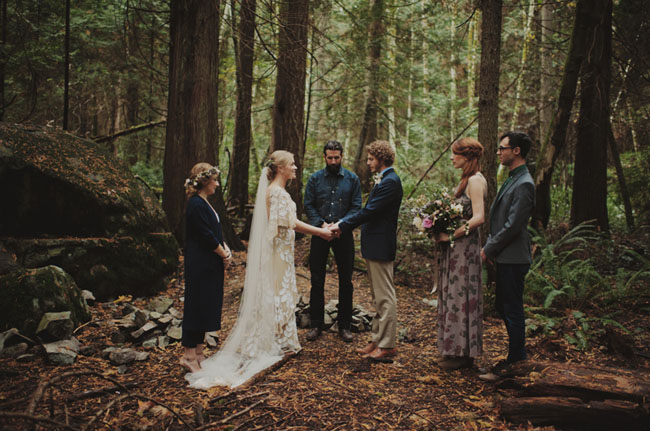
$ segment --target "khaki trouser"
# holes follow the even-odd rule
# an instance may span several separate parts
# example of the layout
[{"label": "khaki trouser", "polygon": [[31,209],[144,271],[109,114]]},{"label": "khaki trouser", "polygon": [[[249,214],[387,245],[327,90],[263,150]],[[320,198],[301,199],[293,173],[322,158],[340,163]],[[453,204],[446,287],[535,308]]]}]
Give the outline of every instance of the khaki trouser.
[{"label": "khaki trouser", "polygon": [[372,322],[372,341],[380,347],[385,349],[394,348],[396,343],[396,324],[397,320],[396,305],[396,295],[393,280],[393,261],[379,261],[366,259],[367,268],[371,287],[373,302],[377,313]]}]

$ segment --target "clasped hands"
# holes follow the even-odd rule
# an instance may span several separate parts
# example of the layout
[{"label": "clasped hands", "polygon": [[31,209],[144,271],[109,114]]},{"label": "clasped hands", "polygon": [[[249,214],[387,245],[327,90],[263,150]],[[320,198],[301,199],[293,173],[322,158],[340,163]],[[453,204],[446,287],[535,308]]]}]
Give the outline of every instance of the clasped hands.
[{"label": "clasped hands", "polygon": [[324,222],[321,226],[322,233],[319,236],[325,240],[330,241],[333,239],[339,238],[341,234],[341,230],[338,223],[330,223]]}]

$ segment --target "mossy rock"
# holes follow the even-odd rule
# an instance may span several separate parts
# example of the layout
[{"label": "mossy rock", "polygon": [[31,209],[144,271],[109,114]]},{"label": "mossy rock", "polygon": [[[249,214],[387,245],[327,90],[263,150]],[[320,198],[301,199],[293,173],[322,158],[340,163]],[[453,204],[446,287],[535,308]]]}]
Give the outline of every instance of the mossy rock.
[{"label": "mossy rock", "polygon": [[38,324],[45,313],[54,312],[70,311],[70,317],[76,326],[88,321],[90,317],[90,312],[80,290],[72,277],[59,267],[53,265],[40,268],[18,270],[0,277],[0,283],[3,299],[0,303],[0,331],[4,331],[14,327],[19,329],[21,333],[31,337],[35,335]]},{"label": "mossy rock", "polygon": [[178,262],[178,245],[172,233],[152,233],[138,237],[128,236],[108,238],[71,238],[9,239],[5,240],[6,246],[16,252],[22,265],[26,267],[39,267],[49,265],[55,265],[62,268],[73,277],[80,289],[90,290],[98,300],[103,300],[123,294],[131,294],[135,296],[145,296],[155,294],[166,287],[166,279],[161,275],[174,273]]},{"label": "mossy rock", "polygon": [[91,290],[99,300],[123,294],[144,295],[154,294],[166,286],[166,277],[172,274],[178,265],[179,247],[168,227],[166,217],[154,192],[145,184],[134,176],[123,162],[95,143],[54,128],[29,126],[0,123],[0,199],[3,207],[0,216],[0,275],[13,270],[12,265],[31,268],[53,265],[59,266],[72,276],[80,288]]}]

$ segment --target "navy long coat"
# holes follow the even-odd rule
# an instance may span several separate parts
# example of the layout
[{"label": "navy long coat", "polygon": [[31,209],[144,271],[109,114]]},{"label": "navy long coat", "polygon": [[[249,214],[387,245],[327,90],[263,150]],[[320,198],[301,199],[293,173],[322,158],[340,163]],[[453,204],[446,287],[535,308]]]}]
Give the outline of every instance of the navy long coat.
[{"label": "navy long coat", "polygon": [[224,270],[223,260],[214,251],[219,245],[223,245],[223,238],[221,224],[212,208],[202,197],[194,195],[188,200],[186,211],[186,236],[184,266],[185,270],[185,287],[183,329],[207,332],[219,330],[221,326],[221,316],[223,300]]},{"label": "navy long coat", "polygon": [[403,192],[401,181],[391,166],[384,171],[380,183],[374,187],[370,193],[365,207],[359,211],[343,218],[338,225],[342,231],[348,231],[362,224],[361,241],[361,251],[364,258],[372,260],[385,261],[394,261],[396,256],[398,218]]}]

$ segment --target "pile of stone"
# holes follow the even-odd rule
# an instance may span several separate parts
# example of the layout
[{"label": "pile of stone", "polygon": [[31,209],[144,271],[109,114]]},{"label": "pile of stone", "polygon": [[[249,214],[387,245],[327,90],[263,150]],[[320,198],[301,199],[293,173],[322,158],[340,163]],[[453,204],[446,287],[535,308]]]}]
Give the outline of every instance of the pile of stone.
[{"label": "pile of stone", "polygon": [[[132,343],[147,348],[165,348],[170,344],[180,341],[182,337],[182,313],[173,307],[173,299],[163,296],[153,298],[142,310],[129,303],[124,303],[117,312],[118,317],[109,322],[109,326],[113,327],[111,338],[112,342],[116,344]],[[216,335],[209,332],[206,336],[206,343],[213,348],[217,345]]]},{"label": "pile of stone", "polygon": [[[351,331],[357,333],[371,331],[371,323],[374,313],[370,313],[358,304],[354,304],[352,314]],[[324,306],[324,330],[328,330],[338,332],[338,300],[332,299]],[[301,296],[296,307],[296,320],[298,328],[310,328],[310,319],[309,304],[305,303]]]}]

